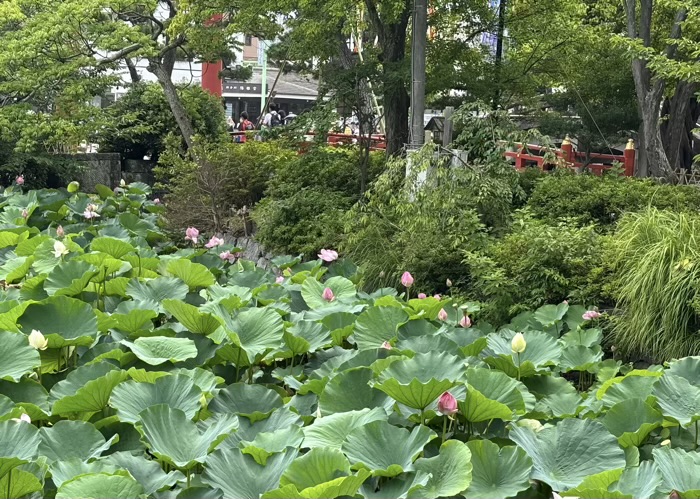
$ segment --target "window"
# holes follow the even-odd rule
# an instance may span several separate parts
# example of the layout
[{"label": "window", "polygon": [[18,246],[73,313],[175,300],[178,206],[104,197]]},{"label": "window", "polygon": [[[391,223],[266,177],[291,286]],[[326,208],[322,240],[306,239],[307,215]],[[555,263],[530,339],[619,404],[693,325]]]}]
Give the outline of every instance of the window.
[{"label": "window", "polygon": [[250,35],[245,35],[245,43],[244,41],[245,46],[252,46],[252,36]]}]

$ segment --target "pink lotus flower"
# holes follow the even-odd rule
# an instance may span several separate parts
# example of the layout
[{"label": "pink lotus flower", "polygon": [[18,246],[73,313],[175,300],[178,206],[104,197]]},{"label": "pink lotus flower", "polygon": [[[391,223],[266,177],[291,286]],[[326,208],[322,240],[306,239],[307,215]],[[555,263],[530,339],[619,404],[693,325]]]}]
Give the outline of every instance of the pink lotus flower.
[{"label": "pink lotus flower", "polygon": [[470,318],[466,315],[459,321],[459,325],[464,328],[468,328],[471,327],[471,322]]},{"label": "pink lotus flower", "polygon": [[436,294],[433,296],[436,300],[440,301],[441,300],[441,296],[440,294]]},{"label": "pink lotus flower", "polygon": [[338,254],[336,251],[327,249],[321,249],[318,255],[317,256],[322,260],[326,262],[332,262],[338,259]]},{"label": "pink lotus flower", "polygon": [[21,186],[22,185],[25,183],[25,180],[23,175],[18,175],[20,176],[17,176],[15,181],[17,185]]},{"label": "pink lotus flower", "polygon": [[562,303],[567,305],[569,304],[568,300],[563,300],[563,301]]},{"label": "pink lotus flower", "polygon": [[22,210],[21,216],[26,220],[28,218],[29,214],[28,210],[26,208]]},{"label": "pink lotus flower", "polygon": [[448,392],[444,392],[440,397],[438,401],[438,410],[442,415],[450,416],[454,414],[458,411],[458,406],[456,398],[452,394]]},{"label": "pink lotus flower", "polygon": [[401,278],[401,283],[404,287],[408,288],[412,286],[414,282],[414,279],[412,275],[408,272],[404,272]]},{"label": "pink lotus flower", "polygon": [[213,235],[209,242],[205,244],[205,247],[209,249],[219,246],[223,245],[225,242],[224,240],[219,238]]},{"label": "pink lotus flower", "polygon": [[427,298],[427,295],[424,293],[419,293],[417,296],[418,299],[423,299]]},{"label": "pink lotus flower", "polygon": [[392,346],[388,341],[384,341],[381,346],[384,349],[388,350],[392,350],[393,347]]},{"label": "pink lotus flower", "polygon": [[230,263],[234,263],[237,256],[229,251],[227,251],[220,253],[220,255],[219,255],[221,259],[229,262]]},{"label": "pink lotus flower", "polygon": [[438,319],[442,321],[446,321],[448,319],[448,315],[444,308],[443,308],[439,311],[438,315]]},{"label": "pink lotus flower", "polygon": [[154,204],[158,205],[161,204],[161,200],[158,198],[156,198],[153,200]]},{"label": "pink lotus flower", "polygon": [[590,310],[585,312],[582,316],[583,319],[587,321],[590,320],[594,320],[602,316],[601,315],[598,311],[592,310]]},{"label": "pink lotus flower", "polygon": [[56,233],[57,237],[64,237],[65,233],[65,232],[62,226],[60,225],[59,225],[56,230]]},{"label": "pink lotus flower", "polygon": [[278,276],[275,281],[278,284],[282,284],[284,282],[285,278],[282,276]]},{"label": "pink lotus flower", "polygon": [[188,227],[185,232],[186,234],[185,238],[186,242],[188,240],[193,242],[193,244],[197,244],[199,236],[199,230],[193,227]]},{"label": "pink lotus flower", "polygon": [[98,207],[96,204],[89,204],[83,214],[83,216],[87,219],[99,218],[101,216],[97,213]]},{"label": "pink lotus flower", "polygon": [[31,423],[31,419],[29,415],[25,413],[24,413],[19,417],[21,418],[12,418],[12,421],[19,422]]},{"label": "pink lotus flower", "polygon": [[333,292],[330,288],[326,287],[323,292],[322,297],[324,300],[330,302],[334,301],[335,297]]}]

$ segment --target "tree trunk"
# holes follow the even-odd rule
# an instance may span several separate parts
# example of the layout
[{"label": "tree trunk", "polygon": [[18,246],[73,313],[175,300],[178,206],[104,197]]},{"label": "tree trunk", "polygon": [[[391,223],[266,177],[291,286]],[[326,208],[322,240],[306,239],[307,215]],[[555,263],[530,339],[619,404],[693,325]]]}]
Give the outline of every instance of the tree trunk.
[{"label": "tree trunk", "polygon": [[166,70],[161,63],[152,60],[149,64],[149,71],[155,75],[164,92],[166,100],[168,103],[188,149],[192,147],[192,140],[195,133],[191,120],[181,100],[176,87],[173,83],[171,77],[171,73]]},{"label": "tree trunk", "polygon": [[127,67],[129,71],[132,82],[133,84],[138,83],[141,81],[141,77],[137,70],[137,69],[134,63],[131,58],[127,57],[124,60]]},{"label": "tree trunk", "polygon": [[693,98],[699,87],[696,83],[678,82],[674,95],[664,101],[662,112],[664,119],[661,125],[661,133],[664,146],[672,170],[689,169],[692,165],[692,144],[693,138],[692,134],[697,118],[697,101]]},{"label": "tree trunk", "polygon": [[495,76],[495,86],[494,97],[492,106],[495,111],[500,107],[501,92],[501,71],[503,55],[503,46],[505,30],[505,25],[507,5],[507,0],[500,0],[499,4],[498,15],[497,40],[495,56],[495,64],[494,68]]}]

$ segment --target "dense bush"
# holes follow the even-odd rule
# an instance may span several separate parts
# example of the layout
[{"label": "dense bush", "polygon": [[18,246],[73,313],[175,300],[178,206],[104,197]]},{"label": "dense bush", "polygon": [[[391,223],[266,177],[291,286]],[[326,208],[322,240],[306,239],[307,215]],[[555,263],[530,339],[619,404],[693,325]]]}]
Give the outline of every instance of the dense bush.
[{"label": "dense bush", "polygon": [[10,145],[0,142],[0,185],[11,185],[19,174],[24,178],[26,188],[55,188],[65,185],[77,176],[83,168],[81,164],[68,157],[45,153],[27,153],[13,151]]},{"label": "dense bush", "polygon": [[179,139],[174,138],[172,145],[161,158],[159,167],[154,170],[159,181],[158,187],[167,190],[167,220],[172,227],[178,228],[196,225],[209,230],[237,232],[243,228],[243,218],[235,213],[245,207],[249,208],[261,199],[271,177],[280,164],[287,164],[294,161],[295,153],[275,142],[262,142],[250,141],[239,144],[226,140],[212,143],[201,140],[196,140],[196,145],[183,156],[179,148]]},{"label": "dense bush", "polygon": [[615,319],[612,341],[623,354],[645,357],[658,361],[689,355],[696,355],[700,348],[700,241],[697,236],[700,231],[700,218],[697,214],[677,213],[669,210],[663,211],[652,208],[639,213],[627,215],[622,219],[610,245],[606,247],[606,258],[615,273],[610,289],[621,315]]},{"label": "dense bush", "polygon": [[602,230],[611,230],[611,226],[627,212],[639,211],[648,206],[677,211],[700,209],[700,190],[687,186],[660,185],[652,181],[611,175],[600,177],[592,175],[577,175],[571,172],[562,171],[547,176],[538,182],[531,195],[527,205],[529,209],[536,217],[552,221],[562,218],[575,218],[582,224],[597,223]]},{"label": "dense bush", "polygon": [[473,279],[470,289],[473,297],[487,303],[485,313],[492,320],[503,321],[524,310],[541,306],[547,303],[559,303],[566,299],[582,302],[595,299],[601,293],[590,281],[591,272],[601,265],[601,238],[592,226],[580,227],[571,222],[563,221],[553,224],[534,219],[525,214],[513,224],[511,232],[501,238],[492,240],[485,250],[467,253],[465,261]]},{"label": "dense bush", "polygon": [[[337,247],[342,237],[342,216],[360,199],[361,187],[358,152],[353,149],[335,148],[320,146],[311,148],[308,152],[277,163],[274,175],[270,182],[265,198],[255,210],[253,214],[257,227],[256,237],[269,251],[313,256],[321,247]],[[383,155],[372,153],[368,169],[370,182],[376,177],[383,164]]]},{"label": "dense bush", "polygon": [[[97,138],[101,152],[118,152],[128,159],[142,159],[146,155],[156,162],[165,149],[165,140],[169,133],[181,134],[160,84],[142,82],[133,85],[125,95],[111,106],[105,110],[104,122]],[[179,94],[197,133],[211,140],[226,135],[225,115],[220,101],[198,86],[179,86]]]}]

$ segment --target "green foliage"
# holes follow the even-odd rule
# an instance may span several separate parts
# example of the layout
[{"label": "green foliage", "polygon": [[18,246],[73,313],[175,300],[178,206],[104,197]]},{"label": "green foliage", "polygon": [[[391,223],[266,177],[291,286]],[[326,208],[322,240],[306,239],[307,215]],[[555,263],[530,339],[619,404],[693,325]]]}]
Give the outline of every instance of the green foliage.
[{"label": "green foliage", "polygon": [[[131,86],[128,92],[115,103],[105,110],[104,123],[97,138],[101,152],[119,152],[127,159],[142,159],[146,155],[156,162],[166,147],[166,137],[170,134],[179,135],[178,126],[160,85],[153,83],[139,83]],[[196,133],[211,141],[227,135],[223,108],[219,100],[197,85],[179,87],[180,98],[189,115]]]},{"label": "green foliage", "polygon": [[568,172],[558,172],[542,179],[533,190],[527,204],[529,210],[535,217],[553,222],[561,218],[575,219],[583,226],[594,222],[602,231],[611,231],[615,224],[625,213],[639,211],[648,206],[676,211],[694,211],[700,208],[700,190],[690,186],[661,185],[652,181],[612,175],[600,177],[592,175],[578,175]]},{"label": "green foliage", "polygon": [[[280,253],[315,255],[319,249],[326,247],[337,247],[341,239],[343,226],[342,218],[360,197],[361,178],[358,165],[360,158],[357,150],[316,146],[303,154],[278,162],[264,199],[255,210],[253,215],[257,226],[256,238],[269,250]],[[376,177],[384,161],[380,154],[371,154],[368,170],[369,181]]]},{"label": "green foliage", "polygon": [[25,181],[25,186],[32,189],[45,188],[57,188],[65,185],[81,171],[82,166],[70,158],[62,156],[38,152],[31,153],[15,152],[10,144],[0,142],[0,185],[11,185],[19,174],[23,174]]},{"label": "green foliage", "polygon": [[500,238],[492,240],[485,250],[467,253],[465,262],[473,278],[473,283],[469,290],[474,298],[488,302],[486,314],[495,319],[503,320],[524,310],[541,306],[547,303],[559,303],[566,299],[585,301],[600,290],[591,289],[591,272],[602,264],[601,238],[592,225],[580,227],[570,221],[549,222],[534,219],[525,212],[513,225],[509,233]]},{"label": "green foliage", "polygon": [[631,355],[646,357],[659,361],[696,353],[700,343],[700,298],[698,257],[700,250],[696,235],[700,227],[700,217],[694,213],[678,213],[651,208],[640,213],[630,214],[623,218],[605,253],[605,258],[614,272],[610,289],[621,313],[616,319],[611,339],[621,352]]}]

